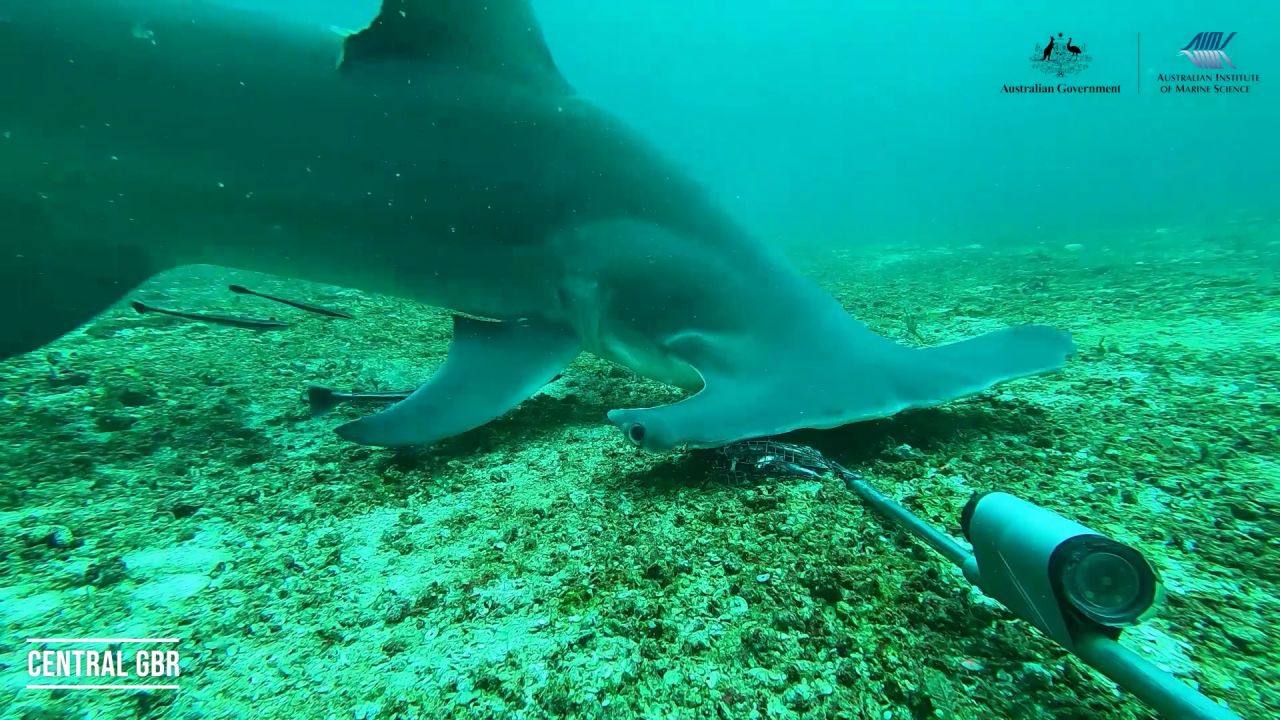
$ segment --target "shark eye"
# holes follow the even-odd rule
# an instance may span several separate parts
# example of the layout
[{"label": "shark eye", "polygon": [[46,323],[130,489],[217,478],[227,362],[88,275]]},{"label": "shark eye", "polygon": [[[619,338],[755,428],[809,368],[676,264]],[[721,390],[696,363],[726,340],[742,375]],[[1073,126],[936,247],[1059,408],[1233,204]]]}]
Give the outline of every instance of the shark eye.
[{"label": "shark eye", "polygon": [[645,428],[642,424],[637,423],[631,425],[627,430],[627,437],[635,446],[642,446],[643,441],[646,433]]}]

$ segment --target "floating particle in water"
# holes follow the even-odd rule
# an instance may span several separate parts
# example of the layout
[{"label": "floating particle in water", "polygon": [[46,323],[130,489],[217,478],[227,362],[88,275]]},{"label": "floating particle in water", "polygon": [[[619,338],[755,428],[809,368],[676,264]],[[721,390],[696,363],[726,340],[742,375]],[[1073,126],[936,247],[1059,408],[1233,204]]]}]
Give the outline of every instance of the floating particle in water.
[{"label": "floating particle in water", "polygon": [[157,45],[154,32],[141,23],[133,25],[131,32],[132,36],[136,39],[148,42],[153,45]]}]

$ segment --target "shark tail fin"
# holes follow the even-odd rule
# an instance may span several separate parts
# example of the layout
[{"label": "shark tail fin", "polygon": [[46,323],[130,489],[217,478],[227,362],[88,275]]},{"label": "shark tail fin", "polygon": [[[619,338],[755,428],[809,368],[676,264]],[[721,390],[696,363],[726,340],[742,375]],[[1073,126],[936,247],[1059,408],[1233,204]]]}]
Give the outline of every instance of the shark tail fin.
[{"label": "shark tail fin", "polygon": [[1050,372],[1061,368],[1076,349],[1069,334],[1052,327],[1041,325],[1022,325],[1002,329],[950,344],[912,351],[914,362],[906,363],[910,372],[910,381],[901,385],[902,390],[909,394],[911,407],[931,406],[976,393],[1008,380]]}]

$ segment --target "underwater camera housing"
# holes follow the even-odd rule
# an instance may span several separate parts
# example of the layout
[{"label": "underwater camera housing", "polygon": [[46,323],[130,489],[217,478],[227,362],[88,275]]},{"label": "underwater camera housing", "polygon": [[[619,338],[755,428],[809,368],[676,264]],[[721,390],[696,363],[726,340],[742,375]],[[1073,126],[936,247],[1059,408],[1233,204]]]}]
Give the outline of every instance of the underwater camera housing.
[{"label": "underwater camera housing", "polygon": [[833,472],[860,501],[897,527],[910,533],[956,566],[974,586],[1032,624],[1079,659],[1137,697],[1163,717],[1185,720],[1241,720],[1229,707],[1218,704],[1118,642],[1122,628],[1141,622],[1152,614],[1163,593],[1156,572],[1140,552],[1062,516],[1005,492],[974,494],[962,512],[961,524],[972,551],[879,491],[860,474],[828,459],[812,447],[769,440],[756,440],[731,445],[716,450],[716,466],[731,476],[758,474],[816,479]]},{"label": "underwater camera housing", "polygon": [[1115,639],[1122,628],[1139,623],[1153,614],[1163,593],[1156,571],[1140,552],[1048,510],[1005,492],[976,493],[965,506],[960,522],[973,550],[972,558],[962,566],[967,579],[1067,648],[1072,648],[1088,633],[1101,633]]}]

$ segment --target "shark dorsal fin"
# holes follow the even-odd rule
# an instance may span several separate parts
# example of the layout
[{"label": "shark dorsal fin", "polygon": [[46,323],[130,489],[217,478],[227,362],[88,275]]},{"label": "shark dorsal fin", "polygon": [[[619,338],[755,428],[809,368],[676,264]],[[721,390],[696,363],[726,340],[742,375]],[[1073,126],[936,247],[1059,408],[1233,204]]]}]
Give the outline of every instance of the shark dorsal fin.
[{"label": "shark dorsal fin", "polygon": [[368,64],[393,60],[416,60],[471,69],[550,89],[568,91],[569,87],[555,65],[528,0],[382,0],[380,12],[370,26],[346,39],[339,70],[348,70]]}]

